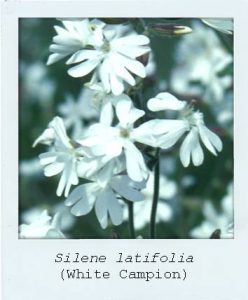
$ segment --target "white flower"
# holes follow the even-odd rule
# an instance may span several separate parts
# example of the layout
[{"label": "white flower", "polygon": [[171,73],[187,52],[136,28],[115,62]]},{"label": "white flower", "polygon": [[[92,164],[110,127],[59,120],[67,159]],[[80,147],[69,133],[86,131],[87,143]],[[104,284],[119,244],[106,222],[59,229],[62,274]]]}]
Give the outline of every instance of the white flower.
[{"label": "white flower", "polygon": [[117,157],[124,153],[125,155],[127,172],[130,178],[135,181],[141,181],[147,178],[148,172],[143,156],[139,149],[135,146],[135,142],[145,143],[143,144],[153,145],[154,142],[152,138],[153,132],[149,126],[145,126],[145,131],[143,127],[146,123],[134,129],[134,123],[145,114],[145,112],[134,107],[130,98],[126,96],[121,99],[119,99],[116,105],[116,113],[119,123],[114,127],[105,124],[99,123],[91,126],[88,131],[88,137],[78,141],[81,145],[88,147],[97,155],[106,155],[112,157]]},{"label": "white flower", "polygon": [[84,47],[88,45],[97,45],[102,39],[102,29],[105,25],[104,23],[98,20],[93,20],[91,21],[87,19],[80,20],[76,19],[77,20],[63,20],[62,23],[65,27],[58,26],[54,26],[57,35],[53,37],[53,43],[50,47],[50,51],[53,52],[49,57],[47,63],[49,65],[54,63],[76,52]]},{"label": "white flower", "polygon": [[[65,29],[58,27],[55,29],[61,31],[61,35],[54,37],[54,42],[59,44],[52,45],[50,50],[55,52],[51,60],[49,56],[49,63],[58,61],[57,57],[61,58],[72,54],[66,64],[77,64],[68,70],[68,74],[73,77],[82,77],[94,71],[93,78],[97,76],[103,84],[104,88],[107,93],[111,92],[116,95],[121,94],[124,90],[124,81],[134,87],[136,83],[132,73],[142,78],[146,77],[146,71],[144,65],[140,62],[136,60],[136,58],[150,52],[149,43],[149,38],[143,35],[138,35],[134,31],[126,33],[122,26],[118,25],[105,28],[102,24],[90,33],[87,28],[79,31],[79,35],[83,37],[86,36],[87,42],[83,41],[80,46],[76,42],[76,47],[72,46],[71,38],[75,38],[73,32],[64,33]],[[67,26],[73,26],[76,22],[70,23],[70,21],[66,21]],[[97,38],[90,38],[96,35],[97,30]],[[86,20],[80,22],[86,22]]]},{"label": "white flower", "polygon": [[69,192],[71,185],[75,185],[78,184],[78,178],[76,169],[77,167],[77,162],[79,159],[79,154],[78,150],[73,147],[67,135],[62,119],[58,117],[56,117],[50,122],[49,126],[54,132],[55,139],[54,140],[54,149],[48,152],[39,155],[41,165],[45,166],[44,167],[44,174],[48,177],[56,175],[62,172],[56,194],[60,197],[64,191],[65,196],[67,196]]},{"label": "white flower", "polygon": [[72,185],[77,185],[79,181],[79,177],[88,179],[110,161],[113,157],[109,155],[95,155],[89,147],[83,147],[78,144],[73,145],[66,133],[65,127],[63,121],[60,117],[55,117],[49,124],[49,128],[44,131],[44,133],[36,140],[39,141],[46,142],[46,132],[51,129],[53,133],[53,140],[51,140],[51,136],[48,134],[48,140],[52,146],[49,151],[39,155],[41,165],[44,166],[44,172],[45,176],[50,177],[62,173],[56,193],[60,197],[63,193],[67,197],[70,189]]},{"label": "white flower", "polygon": [[[165,201],[172,199],[176,195],[177,191],[177,186],[175,182],[171,180],[160,174],[160,181],[159,200],[157,208],[156,221],[157,223],[162,222],[167,222],[171,220],[173,216],[173,211],[171,206]],[[152,202],[154,189],[154,176],[151,171],[145,188],[141,192],[144,196],[144,200],[139,202],[135,203],[133,208],[134,210],[134,223],[137,230],[141,229],[150,222]],[[124,219],[128,221],[128,210],[127,207],[124,211]]]},{"label": "white flower", "polygon": [[37,220],[39,220],[41,215],[46,211],[45,208],[53,215],[59,216],[55,218],[60,222],[55,224],[59,224],[59,227],[63,232],[71,228],[75,223],[76,218],[70,212],[67,206],[66,208],[63,203],[59,203],[57,204],[53,206],[46,206],[48,205],[43,206],[39,206],[33,207],[24,211],[21,215],[21,223],[27,224],[31,224],[37,222]]},{"label": "white flower", "polygon": [[229,18],[205,18],[207,19],[202,19],[203,22],[209,26],[221,32],[228,34],[233,34],[233,20]]},{"label": "white flower", "polygon": [[59,214],[56,214],[53,219],[48,214],[46,210],[44,210],[36,219],[36,220],[29,224],[24,224],[20,225],[19,230],[19,234],[20,238],[64,238],[64,234],[60,231],[59,218]]},{"label": "white flower", "polygon": [[85,126],[86,121],[88,123],[95,119],[99,117],[99,113],[96,108],[93,101],[94,93],[93,91],[87,88],[83,88],[80,93],[78,98],[76,101],[71,95],[67,95],[66,101],[58,106],[58,112],[63,118],[66,128],[72,128],[72,137],[75,139],[81,136],[86,125]]},{"label": "white flower", "polygon": [[170,94],[168,93],[160,93],[157,97],[153,98],[148,101],[148,108],[153,111],[168,110],[166,109],[180,111],[179,119],[175,120],[152,120],[146,123],[148,128],[153,128],[154,134],[157,138],[156,146],[163,149],[167,149],[174,145],[182,136],[184,133],[188,132],[186,137],[183,142],[180,149],[180,159],[185,168],[190,165],[191,158],[194,165],[198,166],[202,164],[204,159],[203,151],[200,142],[200,140],[211,153],[215,155],[222,150],[222,143],[219,137],[205,126],[202,113],[198,111],[193,111],[193,108],[184,101],[180,101]]},{"label": "white flower", "polygon": [[27,176],[31,177],[38,176],[41,174],[42,174],[42,168],[41,166],[38,158],[34,158],[34,159],[21,160],[20,165],[20,174],[23,176]]},{"label": "white flower", "polygon": [[205,220],[197,227],[191,230],[190,235],[194,238],[210,238],[211,234],[216,230],[219,229],[221,230],[221,238],[233,238],[233,230],[230,228],[233,223],[233,187],[231,183],[228,187],[228,192],[226,196],[222,199],[221,208],[221,212],[219,213],[217,212],[212,203],[213,202],[207,201],[205,202],[203,208],[203,213]]},{"label": "white flower", "polygon": [[41,62],[37,62],[28,64],[21,62],[20,66],[20,70],[22,82],[21,87],[22,94],[25,95],[25,98],[28,98],[28,101],[33,101],[37,103],[37,99],[41,105],[47,105],[53,100],[54,94],[56,88],[56,84],[54,80],[50,79],[48,73],[46,66]]},{"label": "white flower", "polygon": [[94,205],[96,214],[102,228],[106,229],[108,222],[108,215],[114,225],[120,225],[123,220],[123,210],[122,205],[119,200],[119,196],[123,197],[127,200],[132,201],[139,201],[143,200],[143,196],[134,186],[131,180],[125,175],[112,175],[113,170],[111,164],[100,171],[97,176],[93,179],[94,181],[80,185],[74,189],[65,202],[65,205],[72,206],[71,213],[77,216],[87,215],[92,209]]},{"label": "white flower", "polygon": [[93,96],[92,100],[94,105],[99,112],[100,114],[99,122],[107,125],[111,124],[114,117],[114,109],[119,101],[124,101],[122,100],[128,101],[132,104],[132,100],[125,94],[115,95],[111,93],[107,93],[104,88],[102,83],[100,82],[91,82],[86,84],[87,87],[93,92]]},{"label": "white flower", "polygon": [[180,41],[176,53],[176,61],[177,63],[172,73],[170,85],[172,90],[183,95],[192,95],[200,97],[209,102],[216,102],[224,100],[225,91],[232,86],[232,76],[228,75],[222,76],[218,74],[233,61],[233,57],[225,48],[214,31],[198,21],[193,24],[193,31],[191,34],[183,36]]}]

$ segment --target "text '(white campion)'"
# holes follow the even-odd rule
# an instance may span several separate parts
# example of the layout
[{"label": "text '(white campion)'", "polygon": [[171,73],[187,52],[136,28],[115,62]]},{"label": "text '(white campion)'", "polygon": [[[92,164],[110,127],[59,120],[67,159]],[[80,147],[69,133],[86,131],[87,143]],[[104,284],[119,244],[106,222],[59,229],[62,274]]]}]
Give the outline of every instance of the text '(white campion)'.
[{"label": "text '(white campion)'", "polygon": [[48,64],[52,64],[65,57],[71,55],[66,63],[73,66],[68,70],[68,74],[73,77],[82,77],[94,71],[92,79],[92,82],[101,81],[107,94],[111,92],[115,95],[123,93],[126,83],[132,86],[136,84],[133,74],[142,78],[146,77],[146,71],[145,67],[137,58],[150,52],[149,42],[151,42],[147,36],[137,34],[130,26],[120,25],[108,25],[98,20],[91,20],[85,19],[81,21],[62,21],[65,28],[58,26],[54,26],[57,34],[53,39],[54,44],[49,47],[52,52],[48,60]]}]

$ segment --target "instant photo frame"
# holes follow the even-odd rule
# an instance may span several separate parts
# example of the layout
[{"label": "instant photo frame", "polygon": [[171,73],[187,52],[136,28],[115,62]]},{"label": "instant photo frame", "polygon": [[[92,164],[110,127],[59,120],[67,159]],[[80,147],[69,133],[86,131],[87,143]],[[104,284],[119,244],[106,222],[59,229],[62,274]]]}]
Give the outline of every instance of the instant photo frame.
[{"label": "instant photo frame", "polygon": [[[147,300],[152,298],[157,300],[165,298],[172,300],[184,299],[217,300],[247,300],[246,258],[248,247],[247,237],[248,233],[247,217],[248,205],[246,198],[248,160],[247,159],[247,145],[248,135],[246,130],[248,110],[247,98],[248,99],[246,71],[248,47],[247,36],[247,1],[200,1],[167,1],[85,1],[43,2],[13,1],[1,3],[2,49],[1,88],[1,142],[2,164],[1,177],[2,189],[1,200],[2,262],[2,294],[3,300],[25,299],[29,300],[54,299],[75,299],[132,300],[138,297]],[[18,173],[19,159],[18,155],[19,139],[18,123],[19,109],[18,70],[19,61],[18,44],[18,26],[20,18],[106,17],[153,17],[174,18],[179,16],[185,18],[205,18],[209,17],[232,18],[234,22],[234,196],[234,239],[135,239],[131,240],[119,239],[20,239],[18,235],[18,216],[19,212]],[[67,277],[68,271],[77,269],[79,273],[84,271],[86,279],[71,279]],[[127,278],[126,273],[139,272],[146,275],[141,278]],[[178,273],[182,274],[178,280]]]}]

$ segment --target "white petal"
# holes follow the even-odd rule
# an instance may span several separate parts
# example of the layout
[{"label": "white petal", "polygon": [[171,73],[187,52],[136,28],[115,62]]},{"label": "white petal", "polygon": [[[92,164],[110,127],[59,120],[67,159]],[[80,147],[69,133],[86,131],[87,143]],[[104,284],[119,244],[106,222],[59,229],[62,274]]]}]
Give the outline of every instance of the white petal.
[{"label": "white petal", "polygon": [[158,119],[154,119],[144,123],[134,130],[139,134],[142,135],[148,132],[152,133],[152,132],[157,135],[165,134],[168,133],[173,132],[182,128],[186,130],[189,128],[189,123],[182,120],[168,120]]},{"label": "white petal", "polygon": [[153,147],[160,147],[166,149],[174,145],[176,142],[183,134],[188,128],[186,123],[181,120],[165,120],[155,119],[144,123],[138,127],[134,129],[131,134],[131,138],[138,142],[149,145]]},{"label": "white petal", "polygon": [[69,34],[67,30],[62,27],[55,25],[54,28],[57,34],[60,35],[68,35]]},{"label": "white petal", "polygon": [[46,64],[49,65],[53,64],[57,62],[67,56],[65,55],[64,55],[56,53],[53,53],[49,55],[48,59]]},{"label": "white petal", "polygon": [[[59,182],[56,192],[57,196],[61,197],[60,196],[62,195],[66,185],[68,178],[68,168],[69,167],[65,166],[61,176]],[[69,195],[65,195],[66,197]]]},{"label": "white petal", "polygon": [[119,49],[115,50],[119,52],[117,53],[120,53],[130,58],[134,59],[143,55],[151,51],[150,47],[140,46],[131,47],[127,45],[126,45],[117,48]]},{"label": "white petal", "polygon": [[207,149],[215,155],[217,155],[215,148],[220,152],[222,149],[222,142],[218,136],[207,128],[206,126],[202,125],[199,126],[199,131],[202,142],[203,142]]},{"label": "white petal", "polygon": [[144,195],[139,192],[138,190],[134,189],[135,188],[131,186],[131,180],[127,177],[129,176],[117,176],[113,177],[110,183],[111,187],[121,196],[128,200],[133,201],[141,201],[144,199]]},{"label": "white petal", "polygon": [[73,190],[65,201],[65,205],[68,206],[70,206],[74,204],[80,200],[85,194],[85,189],[87,189],[87,184],[82,184],[84,185],[81,185],[77,187]]},{"label": "white petal", "polygon": [[199,143],[198,132],[196,128],[192,128],[184,140],[181,146],[180,151],[180,158],[182,163],[184,167],[188,167],[190,163],[191,154],[193,161],[194,165],[198,165],[202,163],[203,159],[203,153],[201,147]]},{"label": "white petal", "polygon": [[105,165],[98,173],[96,177],[96,180],[98,184],[102,187],[105,187],[108,183],[113,175],[114,165],[114,161],[113,159]]},{"label": "white petal", "polygon": [[100,51],[94,50],[79,50],[70,57],[69,60],[67,60],[66,64],[72,64],[80,62],[86,60],[100,59],[101,53]]},{"label": "white petal", "polygon": [[180,139],[182,135],[186,132],[187,128],[186,128],[182,126],[182,127],[175,128],[173,131],[169,132],[168,133],[164,135],[159,137],[158,143],[158,147],[162,148],[163,149],[167,149],[171,147]]},{"label": "white petal", "polygon": [[126,45],[132,45],[137,46],[148,45],[150,41],[148,37],[144,35],[130,35],[128,36],[119,38],[114,42],[117,44],[121,46]]},{"label": "white petal", "polygon": [[81,214],[85,214],[90,211],[96,199],[96,194],[99,188],[97,184],[95,182],[91,182],[89,183],[83,184],[75,188],[66,200],[65,203],[66,206],[72,206],[78,202],[79,201],[81,202],[82,208],[81,206],[73,209],[73,214],[78,215],[79,215],[79,209]]},{"label": "white petal", "polygon": [[75,47],[73,48],[77,49],[81,46],[82,48],[82,45],[80,45],[80,41],[76,39],[69,34],[67,33],[68,34],[58,35],[54,36],[53,38],[53,42],[60,45]]},{"label": "white petal", "polygon": [[103,103],[101,109],[100,119],[100,123],[101,123],[107,126],[111,126],[112,122],[113,122],[114,114],[112,103],[110,101],[106,101],[108,102]]},{"label": "white petal", "polygon": [[194,145],[192,149],[192,160],[194,165],[197,166],[201,165],[203,163],[204,157],[203,151],[201,146],[199,142],[199,138],[197,133],[195,136],[195,140]]},{"label": "white petal", "polygon": [[78,201],[73,207],[72,206],[71,213],[76,216],[80,216],[88,214],[92,209],[93,207],[92,203],[89,202],[89,199],[85,198],[82,197],[82,200]]},{"label": "white petal", "polygon": [[36,147],[36,145],[40,143],[45,144],[46,144],[50,145],[53,141],[55,137],[55,133],[53,129],[52,128],[48,128],[46,129],[45,129],[41,135],[35,140],[32,146],[32,147]]},{"label": "white petal", "polygon": [[131,125],[132,124],[146,113],[142,110],[137,109],[133,106],[132,101],[126,98],[122,98],[124,99],[119,100],[116,105],[116,113],[118,118],[120,122],[120,125],[125,128],[127,125]]},{"label": "white petal", "polygon": [[182,163],[184,167],[186,167],[190,164],[190,160],[192,145],[192,141],[194,138],[194,134],[191,130],[186,137],[183,142],[180,148],[180,158]]},{"label": "white petal", "polygon": [[108,93],[110,92],[110,75],[109,64],[107,59],[105,59],[99,67],[99,75],[102,83],[107,94]]},{"label": "white petal", "polygon": [[69,167],[68,165],[68,174],[69,172],[68,176],[67,181],[65,188],[65,192],[64,193],[67,198],[68,195],[72,184],[73,185],[77,185],[79,181],[78,178],[76,171],[75,164],[76,163],[72,163]]},{"label": "white petal", "polygon": [[93,70],[96,68],[99,63],[99,60],[97,59],[93,59],[81,63],[69,69],[68,72],[69,75],[76,78],[78,77],[82,77],[88,74]]},{"label": "white petal", "polygon": [[132,142],[127,142],[125,145],[125,153],[127,169],[127,172],[129,176],[132,180],[140,182],[144,179],[146,179],[148,175],[148,171],[143,157],[141,153]]},{"label": "white petal", "polygon": [[66,56],[72,53],[73,53],[78,50],[78,49],[73,46],[67,45],[67,46],[55,44],[52,44],[49,48],[50,51],[56,53],[60,54],[61,55]]},{"label": "white petal", "polygon": [[202,21],[211,27],[216,29],[224,33],[228,34],[232,34],[233,32],[233,20],[230,18],[205,18],[207,19],[202,19]]},{"label": "white petal", "polygon": [[134,74],[142,78],[145,78],[146,76],[146,70],[143,64],[138,61],[129,58],[127,57],[122,56],[124,55],[119,55],[118,59],[121,64],[130,71]]},{"label": "white petal", "polygon": [[98,219],[101,226],[104,230],[107,227],[108,221],[107,206],[108,198],[107,198],[105,193],[103,192],[101,193],[99,193],[99,194],[96,201],[95,206],[95,210],[97,218]]},{"label": "white petal", "polygon": [[45,176],[49,177],[59,174],[64,168],[64,163],[59,162],[55,162],[49,165],[44,168],[44,172]]},{"label": "white petal", "polygon": [[122,64],[119,63],[118,58],[116,60],[116,56],[113,55],[112,57],[113,63],[113,67],[115,74],[124,80],[129,84],[132,86],[136,85],[134,84],[136,83],[134,78],[133,77]]},{"label": "white petal", "polygon": [[55,239],[60,239],[65,238],[65,237],[61,231],[53,228],[51,229],[49,229],[46,235],[46,238]]},{"label": "white petal", "polygon": [[107,191],[105,196],[108,198],[108,208],[109,214],[113,224],[117,226],[121,224],[123,219],[123,211],[121,206],[113,192],[109,189]]},{"label": "white petal", "polygon": [[40,164],[43,165],[51,164],[52,163],[56,161],[57,153],[55,152],[45,152],[47,153],[43,153],[39,155],[40,160]]},{"label": "white petal", "polygon": [[115,73],[111,72],[110,75],[110,84],[111,90],[114,95],[119,95],[123,93],[124,89],[124,85],[122,79],[119,78]]},{"label": "white petal", "polygon": [[55,133],[56,141],[56,142],[61,143],[66,148],[71,149],[72,147],[70,143],[70,141],[66,133],[65,125],[64,124],[63,119],[59,117],[55,117],[49,124],[49,127],[53,129]]},{"label": "white petal", "polygon": [[177,98],[169,93],[160,93],[154,98],[149,99],[148,103],[147,104],[148,108],[152,111],[169,110],[175,110],[179,111],[186,107],[186,103],[187,102],[178,100]]}]

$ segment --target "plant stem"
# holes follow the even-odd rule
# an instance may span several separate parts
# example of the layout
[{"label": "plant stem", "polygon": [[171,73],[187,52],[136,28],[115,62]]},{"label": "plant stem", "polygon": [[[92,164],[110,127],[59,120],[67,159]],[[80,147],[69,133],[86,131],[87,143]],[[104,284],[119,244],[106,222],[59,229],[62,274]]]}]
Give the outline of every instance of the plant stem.
[{"label": "plant stem", "polygon": [[156,164],[154,168],[154,189],[152,206],[150,224],[150,238],[154,239],[156,236],[156,219],[157,207],[159,196],[160,170],[160,157],[159,159],[160,150],[158,147],[156,150],[156,156],[157,160]]},{"label": "plant stem", "polygon": [[134,239],[137,237],[135,235],[134,220],[133,205],[134,204],[130,201],[127,201],[129,216],[129,227],[130,237]]}]

